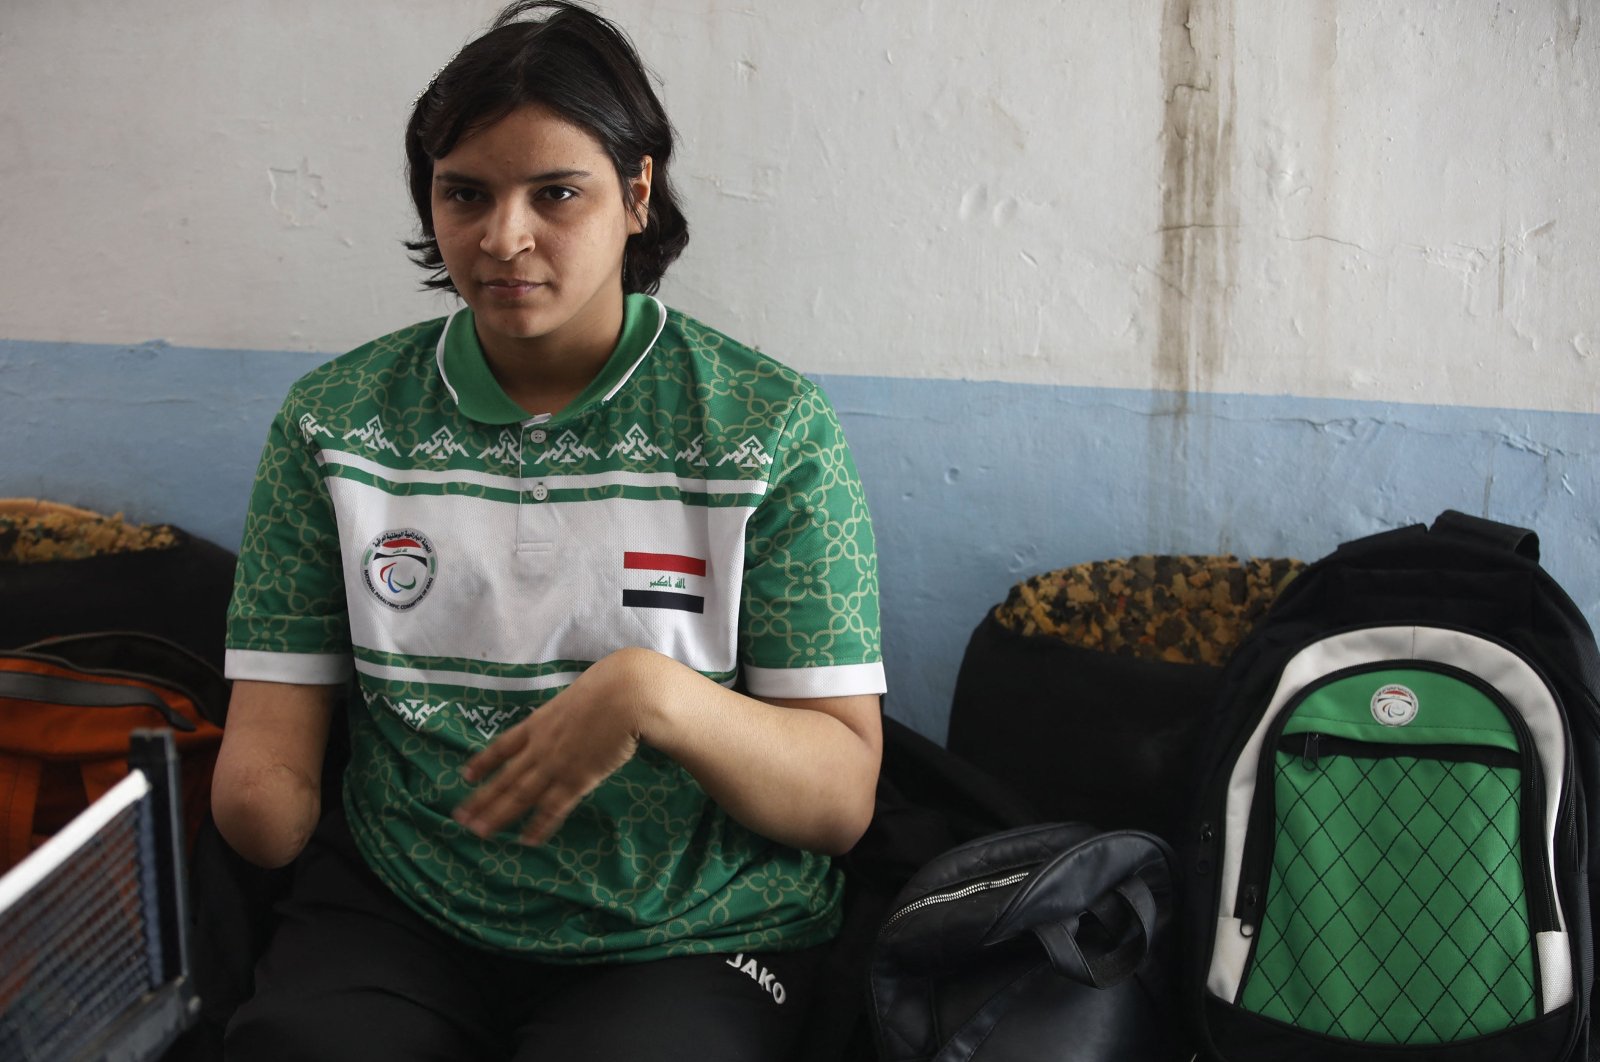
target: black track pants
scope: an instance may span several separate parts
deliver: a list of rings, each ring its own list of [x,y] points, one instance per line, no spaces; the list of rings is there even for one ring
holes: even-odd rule
[[[806,1019],[814,974],[825,949],[752,955],[714,955],[605,966],[546,965],[479,950],[436,930],[397,899],[365,865],[335,809],[307,847],[272,943],[256,970],[256,995],[238,1010],[227,1031],[226,1056],[230,1062],[459,1060],[465,1062],[590,1061],[776,1062],[791,1055]]]

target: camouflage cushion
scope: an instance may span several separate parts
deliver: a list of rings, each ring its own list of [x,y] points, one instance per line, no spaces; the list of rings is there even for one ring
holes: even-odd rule
[[[1143,555],[1091,562],[1039,574],[1015,585],[993,614],[1000,625],[1015,634],[1055,638],[1067,644],[1123,656],[1179,663],[1221,665],[1289,580],[1305,566],[1303,561],[1280,558],[1238,558],[1233,556]]]
[[[0,565],[29,564],[156,549],[168,549],[179,545],[179,536],[170,525],[139,525],[128,522],[119,514],[109,516],[57,503],[32,499],[0,499]]]

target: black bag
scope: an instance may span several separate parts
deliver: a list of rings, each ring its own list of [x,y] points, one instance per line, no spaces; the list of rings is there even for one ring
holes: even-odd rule
[[[972,634],[957,678],[947,740],[951,751],[1014,783],[1049,821],[1087,821],[1105,828],[1131,828],[1154,832],[1173,844],[1188,831],[1194,743],[1210,717],[1205,709],[1215,698],[1221,668],[1120,656],[1008,630],[990,612]]]
[[[877,1062],[868,1008],[867,975],[875,936],[894,900],[914,874],[940,853],[973,838],[1040,821],[1037,811],[1007,786],[892,717],[883,716],[883,760],[877,783],[874,816],[864,836],[840,861],[845,873],[844,925],[829,949],[816,985],[817,999],[807,1020],[796,1057],[797,1062]]]
[[[1600,852],[1584,797],[1600,777],[1600,654],[1581,612],[1540,566],[1533,532],[1447,511],[1430,528],[1416,525],[1346,543],[1293,581],[1226,669],[1208,781],[1200,797],[1189,869],[1190,1002],[1205,1049],[1224,1059],[1353,1062],[1379,1053],[1391,1060],[1562,1060],[1586,1055],[1593,975],[1590,890]]]
[[[1189,1058],[1175,1036],[1172,956],[1174,903],[1171,851],[1157,836],[1134,831],[1103,832],[1082,824],[1028,826],[981,838],[945,852],[916,874],[897,899],[875,945],[870,978],[880,1057],[885,1062],[1140,1062]]]
[[[970,638],[955,685],[947,741],[949,750],[1013,785],[1039,809],[1044,821],[1090,822],[1104,829],[1126,828],[1150,831],[1175,844],[1188,833],[1196,784],[1194,747],[1209,727],[1223,662],[1300,562],[1288,559],[1149,555],[1081,564],[1036,575],[1014,586],[1005,601],[989,611]]]
[[[157,636],[188,649],[220,672],[224,663],[224,634],[236,560],[233,552],[170,526],[171,546],[34,563],[0,563],[0,647],[15,648],[49,638],[109,631],[135,631]]]

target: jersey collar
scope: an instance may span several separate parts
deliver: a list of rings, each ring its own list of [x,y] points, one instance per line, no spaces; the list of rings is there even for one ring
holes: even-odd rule
[[[554,418],[543,415],[535,417],[511,400],[493,377],[476,334],[472,309],[463,306],[447,320],[436,353],[443,383],[462,414],[479,423],[500,425],[537,420],[558,423],[575,417],[591,407],[609,400],[620,390],[649,353],[666,322],[666,308],[652,296],[632,293],[625,298],[623,326],[617,344],[603,368],[578,396]]]

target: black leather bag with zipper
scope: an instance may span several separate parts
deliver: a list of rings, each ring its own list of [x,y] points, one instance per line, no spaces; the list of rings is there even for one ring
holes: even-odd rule
[[[934,859],[912,878],[892,906],[875,943],[870,979],[874,1019],[882,1062],[1164,1062],[1190,1058],[1179,1035],[1173,1006],[1176,975],[1173,856],[1166,843],[1152,834],[1128,830],[1105,832],[1084,824],[1048,824],[1010,830],[963,844]]]

